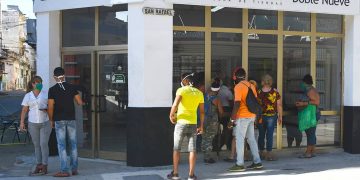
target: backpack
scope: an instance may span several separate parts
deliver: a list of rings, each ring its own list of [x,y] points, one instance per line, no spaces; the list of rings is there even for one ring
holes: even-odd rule
[[[259,120],[261,118],[262,112],[262,108],[258,100],[254,94],[251,88],[251,84],[250,86],[247,86],[244,82],[243,84],[248,87],[248,92],[246,98],[246,103],[249,111],[252,113],[256,114],[256,120]]]

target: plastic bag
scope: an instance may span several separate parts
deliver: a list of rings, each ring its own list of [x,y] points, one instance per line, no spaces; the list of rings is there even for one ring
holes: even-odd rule
[[[301,132],[306,130],[317,125],[316,114],[316,106],[314,105],[308,105],[303,109],[298,112],[298,115],[299,129]]]

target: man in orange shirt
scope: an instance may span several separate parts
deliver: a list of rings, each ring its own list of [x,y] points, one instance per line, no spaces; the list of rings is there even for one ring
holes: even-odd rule
[[[236,141],[237,159],[235,165],[228,170],[234,172],[238,172],[245,171],[247,167],[247,169],[259,169],[263,168],[259,154],[257,143],[254,133],[254,124],[256,115],[250,112],[247,107],[246,100],[247,94],[249,90],[248,87],[251,88],[255,96],[257,96],[256,87],[246,80],[246,71],[242,68],[238,68],[234,70],[233,78],[236,84],[234,88],[234,92],[235,96],[233,109],[231,117],[231,121],[234,122],[235,126],[234,128]],[[253,157],[253,163],[245,168],[244,163],[244,141],[246,137]]]

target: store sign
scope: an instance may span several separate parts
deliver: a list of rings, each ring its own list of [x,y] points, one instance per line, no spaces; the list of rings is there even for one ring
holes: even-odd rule
[[[125,75],[121,74],[113,74],[111,80],[112,78],[112,83],[115,84],[122,84],[126,83],[125,79]]]
[[[161,15],[174,16],[174,10],[172,9],[156,8],[144,7],[143,9],[143,13],[149,15]]]
[[[164,0],[167,2],[175,4],[186,4],[193,5],[210,6],[231,7],[238,8],[259,9],[270,10],[289,11],[315,13],[339,14],[344,15],[353,15],[360,14],[360,0],[200,0]]]

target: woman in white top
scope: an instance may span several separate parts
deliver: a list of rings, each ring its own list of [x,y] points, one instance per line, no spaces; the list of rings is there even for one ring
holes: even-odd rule
[[[47,174],[47,168],[49,151],[48,144],[49,138],[51,131],[51,127],[47,113],[47,109],[48,93],[42,89],[42,79],[38,76],[34,76],[29,84],[31,91],[26,94],[22,102],[22,106],[23,106],[21,114],[20,129],[21,131],[25,131],[25,127],[24,123],[27,112],[28,112],[28,127],[34,146],[37,165],[35,169],[31,174]]]

